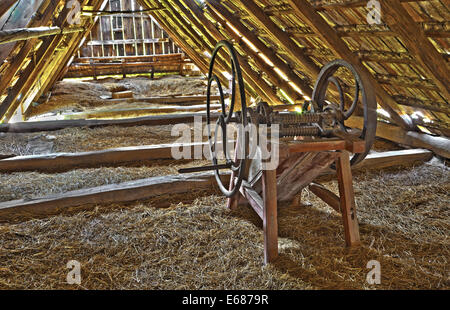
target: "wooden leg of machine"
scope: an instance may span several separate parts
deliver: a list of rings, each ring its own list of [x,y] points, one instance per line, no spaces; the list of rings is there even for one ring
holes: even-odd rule
[[[277,258],[278,254],[278,236],[277,213],[277,191],[276,170],[264,170],[262,178],[263,194],[264,209],[263,214],[264,242],[264,263],[266,264],[271,262]]]
[[[345,238],[347,246],[355,246],[360,244],[359,226],[357,219],[355,201],[352,181],[352,177],[349,158],[349,153],[346,151],[342,151],[336,162],[336,169],[340,195],[340,205],[344,227]]]

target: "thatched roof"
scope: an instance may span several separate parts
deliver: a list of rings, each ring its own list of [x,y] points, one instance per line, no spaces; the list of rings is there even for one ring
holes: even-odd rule
[[[329,61],[338,58],[344,59],[370,75],[377,94],[381,118],[408,129],[427,131],[449,137],[449,118],[450,78],[448,61],[450,53],[450,6],[447,0],[416,1],[410,0],[379,0],[381,8],[381,24],[369,25],[366,17],[371,9],[365,8],[369,1],[347,0],[283,0],[231,0],[227,1],[211,0],[138,0],[144,7],[156,9],[150,13],[160,25],[196,64],[203,72],[207,72],[209,55],[217,42],[224,39],[234,41],[239,52],[248,94],[254,98],[259,97],[273,104],[300,101],[309,97],[320,68]],[[13,44],[6,62],[0,66],[0,113],[6,121],[20,104],[26,108],[33,99],[42,94],[63,74],[68,62],[93,23],[93,19],[82,19],[86,32],[34,39]],[[30,27],[45,25],[67,26],[67,9],[63,9],[65,1],[40,0],[39,14],[35,14],[25,26]],[[217,67],[219,72],[227,70],[228,62],[226,55],[221,55]],[[88,5],[100,10],[103,0],[84,0],[82,5]],[[7,0],[0,5],[0,15],[7,5],[17,1]]]

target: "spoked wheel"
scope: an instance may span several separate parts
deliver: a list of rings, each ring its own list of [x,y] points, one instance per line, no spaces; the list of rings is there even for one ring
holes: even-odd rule
[[[359,72],[350,64],[343,60],[334,60],[323,67],[320,72],[314,88],[312,98],[316,105],[319,112],[322,112],[327,105],[326,100],[327,91],[330,83],[334,84],[339,94],[339,107],[340,115],[339,124],[342,130],[346,132],[352,128],[345,126],[345,121],[352,116],[356,109],[358,102],[362,103],[364,121],[364,125],[358,137],[360,139],[365,141],[365,152],[354,154],[350,162],[353,166],[365,158],[371,147],[375,139],[377,122],[377,106],[375,93],[368,80],[364,75]],[[338,69],[342,67],[348,69],[351,73],[355,81],[355,92],[352,102],[347,109],[345,103],[345,95],[342,86],[339,81],[334,75]]]
[[[233,186],[230,190],[225,186],[220,178],[219,169],[214,170],[217,183],[220,189],[226,197],[232,197],[239,191],[245,172],[245,167],[248,157],[248,151],[246,147],[248,144],[248,136],[245,131],[247,124],[247,117],[239,117],[234,110],[236,95],[236,80],[238,85],[240,95],[241,111],[240,115],[245,116],[247,115],[246,103],[244,85],[241,69],[238,60],[236,51],[230,43],[226,41],[220,41],[216,46],[212,54],[208,74],[207,99],[207,125],[209,144],[211,154],[211,158],[213,165],[218,165],[217,148],[219,128],[222,132],[222,146],[225,159],[225,164],[220,166],[231,169],[236,179]],[[231,93],[230,104],[227,112],[223,90],[219,78],[213,73],[216,56],[222,48],[228,49],[231,59]],[[238,126],[238,144],[240,147],[235,151],[240,153],[232,160],[227,144],[227,129],[231,122],[239,119],[240,126]],[[221,107],[221,112],[215,124],[214,137],[211,131],[211,87],[213,82],[216,82],[219,91]]]

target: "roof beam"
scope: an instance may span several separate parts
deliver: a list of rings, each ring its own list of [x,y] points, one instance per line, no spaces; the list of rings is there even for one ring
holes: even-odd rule
[[[3,94],[6,89],[10,84],[12,80],[22,66],[27,57],[29,53],[34,47],[38,39],[32,39],[26,41],[20,49],[18,54],[12,59],[10,59],[10,63],[0,80],[0,95]],[[44,25],[48,23],[53,15],[56,8],[59,4],[61,0],[59,1],[54,1],[41,4],[39,11],[41,13],[36,15],[28,25],[28,27],[35,27]]]
[[[14,113],[19,105],[25,100],[30,100],[34,98],[30,98],[30,89],[32,89],[38,77],[47,69],[50,64],[55,64],[55,60],[53,58],[55,50],[64,38],[64,35],[60,34],[55,36],[45,38],[42,44],[36,52],[35,56],[25,69],[21,74],[18,80],[0,106],[0,116],[3,121],[8,121]],[[72,9],[64,7],[55,22],[56,26],[61,28],[67,25],[67,19]],[[87,0],[84,1],[83,4],[85,4]]]
[[[376,136],[401,144],[417,148],[425,148],[430,150],[440,156],[450,159],[450,139],[443,137],[438,137],[423,133],[405,130],[397,126],[379,121],[377,125]],[[364,124],[364,119],[361,117],[353,116],[346,120],[346,125],[354,128],[358,128],[362,129]]]
[[[382,19],[389,25],[390,29],[398,35],[416,61],[422,66],[433,79],[435,83],[442,92],[446,100],[450,100],[450,76],[447,64],[445,60],[435,48],[426,35],[423,29],[413,21],[411,17],[399,0],[380,0],[383,13]]]
[[[18,0],[2,0],[2,2],[0,4],[0,17],[4,15]]]
[[[374,78],[365,66],[361,62],[359,58],[354,54],[336,32],[315,9],[308,1],[292,0],[287,0],[297,15],[311,27],[320,37],[338,56],[347,61],[357,68],[359,72],[367,77],[375,89],[377,96],[381,99],[380,104],[390,115],[394,122],[403,128],[408,129],[411,127],[397,112],[400,108],[396,102]]]
[[[66,68],[70,65],[70,60],[76,51],[79,47],[80,42],[87,37],[95,24],[98,17],[93,19],[89,19],[87,23],[83,26],[85,31],[77,33],[71,37],[72,38],[68,44],[68,49],[65,51],[59,51],[55,58],[50,64],[55,65],[51,69],[51,73],[46,72],[47,74],[46,78],[42,80],[42,82],[36,92],[31,91],[28,93],[34,93],[33,98],[28,98],[27,103],[22,105],[22,109],[23,117],[26,118],[28,113],[27,113],[31,104],[31,100],[37,99],[43,94],[47,92],[54,84],[54,83],[62,78]],[[94,10],[101,9],[107,4],[107,0],[96,0]],[[93,0],[90,5],[94,5]]]

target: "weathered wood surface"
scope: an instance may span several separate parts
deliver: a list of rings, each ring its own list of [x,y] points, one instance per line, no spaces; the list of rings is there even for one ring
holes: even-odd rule
[[[167,125],[182,123],[189,123],[194,121],[194,117],[197,116],[206,117],[206,113],[192,113],[174,114],[156,115],[136,118],[120,119],[88,120],[67,120],[47,121],[25,122],[5,124],[0,124],[0,132],[8,132],[21,133],[58,130],[73,127],[87,127],[91,128],[109,126],[137,126],[144,125],[148,126]],[[213,114],[212,118],[217,118],[218,114]]]
[[[292,154],[283,162],[277,168],[277,183],[278,201],[289,201],[302,189],[307,186],[318,176],[334,162],[339,154],[336,152],[308,152],[306,153],[296,153]]]
[[[12,29],[4,30],[0,31],[0,45],[2,44],[19,41],[26,40],[33,38],[39,38],[39,37],[55,35],[60,34],[67,34],[76,32],[80,32],[84,31],[84,27],[77,27],[63,28],[52,26],[54,27],[44,27],[24,28]]]
[[[0,172],[35,171],[65,171],[77,168],[88,168],[119,164],[119,163],[136,162],[148,160],[173,159],[171,151],[174,148],[189,147],[193,156],[195,147],[203,148],[208,143],[194,143],[186,144],[175,143],[171,144],[149,145],[141,146],[116,148],[96,151],[73,153],[59,153],[40,155],[17,156],[11,155],[4,155],[4,159],[0,158]]]
[[[131,91],[120,91],[118,92],[114,92],[112,93],[112,97],[113,99],[128,98],[133,98],[133,92]]]
[[[263,208],[263,219],[264,241],[264,263],[267,264],[272,262],[278,257],[278,231],[277,208],[277,181],[276,170],[264,170],[262,177],[262,193],[264,205]]]
[[[2,0],[0,3],[0,17],[8,11],[18,0]]]
[[[148,116],[160,113],[166,113],[189,112],[206,112],[206,106],[203,104],[199,105],[186,106],[156,107],[129,108],[117,109],[103,110],[88,112],[82,112],[64,115],[66,119],[99,119],[120,118],[125,117]],[[222,108],[220,104],[211,104],[210,107],[212,109],[218,109]]]
[[[341,213],[340,202],[340,198],[335,194],[320,184],[315,183],[311,183],[308,187],[308,189],[318,197],[321,199],[330,206],[336,211],[340,213]]]
[[[99,204],[129,202],[139,200],[149,199],[155,196],[190,192],[194,190],[200,190],[211,189],[216,183],[214,174],[210,172],[204,173],[196,173],[180,175],[170,175],[137,180],[116,184],[106,185],[92,188],[70,191],[65,193],[46,196],[41,198],[16,200],[0,203],[0,222],[24,217],[55,214],[64,211],[69,211],[75,207]],[[224,175],[224,180],[228,178],[228,175]],[[162,205],[159,207],[165,207],[168,205]]]
[[[356,246],[360,244],[359,226],[357,216],[351,170],[350,166],[349,155],[347,151],[341,151],[336,161],[336,171],[338,182],[340,201],[340,206],[344,228],[345,241],[347,246]]]
[[[190,144],[167,144],[136,146],[108,149],[96,151],[73,153],[59,153],[40,155],[15,156],[14,154],[8,154],[0,155],[0,172],[35,171],[64,171],[76,168],[90,168],[126,163],[136,162],[144,160],[171,159],[171,147],[191,146],[191,155],[194,148],[199,146],[204,147],[205,143],[192,143]],[[430,160],[434,154],[431,151],[423,149],[412,149],[408,150],[391,151],[369,154],[363,161],[352,168],[354,170],[369,168],[381,168],[399,165],[406,165],[418,162],[422,162]],[[323,173],[331,173],[331,170],[327,170]]]
[[[428,134],[405,130],[397,126],[381,122],[378,122],[377,126],[376,135],[379,137],[398,143],[417,148],[426,148],[438,155],[450,159],[450,138],[432,136]],[[353,128],[362,128],[363,124],[363,118],[354,116],[346,120],[346,125]]]

